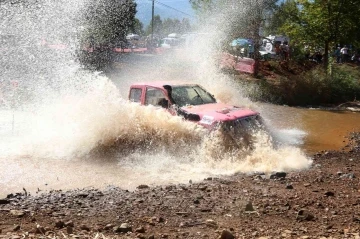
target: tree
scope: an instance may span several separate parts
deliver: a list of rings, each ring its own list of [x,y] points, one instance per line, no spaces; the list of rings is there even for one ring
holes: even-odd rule
[[[165,18],[167,19],[164,19],[162,26],[162,35],[165,36],[173,32],[174,32],[174,28],[175,22],[174,20],[170,18]]]
[[[148,26],[146,31],[147,35],[149,35],[153,33],[155,35],[161,36],[162,34],[161,35],[161,30],[163,26],[163,23],[161,19],[160,15],[155,15],[154,18],[154,25],[153,23],[154,29],[152,29],[152,20],[151,20],[149,25]]]
[[[299,22],[300,20],[300,11],[297,5],[297,4],[296,0],[288,0],[284,2],[283,2],[279,5],[275,5],[273,9],[266,17],[266,23],[264,29],[266,35],[271,35],[269,34],[276,35],[287,35],[288,31],[286,33],[282,28],[286,23],[291,22]]]
[[[324,67],[328,68],[328,58],[331,47],[338,43],[347,44],[350,42],[358,43],[359,32],[358,27],[360,24],[360,17],[359,19],[360,10],[357,0],[299,0],[295,1],[289,1],[297,3],[298,14],[293,6],[293,12],[285,11],[287,19],[279,28],[293,39],[298,41],[302,41],[316,45],[324,49]]]
[[[187,18],[183,18],[181,22],[181,32],[179,33],[186,33],[191,31],[192,27],[190,23],[190,20]]]
[[[139,34],[137,35],[142,35],[144,34],[143,23],[137,18],[135,18],[134,21],[133,26],[131,28],[132,33]],[[130,33],[129,31],[128,33]]]
[[[128,31],[134,27],[136,10],[136,3],[132,0],[109,0],[105,1],[89,0],[84,11],[83,23],[84,29],[82,33],[82,37],[83,41],[88,42],[94,47],[95,46],[96,51],[90,55],[83,51],[79,58],[82,63],[93,68],[100,69],[108,65],[112,60],[112,55],[109,49],[110,45],[120,41],[124,41]]]

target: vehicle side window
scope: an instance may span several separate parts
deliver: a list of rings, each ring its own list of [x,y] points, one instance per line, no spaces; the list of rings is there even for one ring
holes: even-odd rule
[[[141,98],[142,90],[141,88],[132,88],[130,91],[130,101],[135,102],[141,102]]]
[[[165,97],[165,96],[162,90],[154,88],[147,88],[146,92],[145,101],[145,105],[149,105],[150,104],[156,106],[158,106],[160,101],[164,99]]]

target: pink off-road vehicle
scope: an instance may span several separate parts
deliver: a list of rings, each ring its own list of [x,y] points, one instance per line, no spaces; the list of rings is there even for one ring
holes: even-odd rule
[[[185,119],[191,121],[211,130],[216,129],[221,129],[229,134],[233,140],[246,137],[246,135],[252,134],[253,131],[263,127],[262,120],[258,112],[241,107],[229,105],[217,102],[213,95],[208,92],[202,87],[196,84],[165,82],[149,82],[145,83],[137,83],[132,85],[129,94],[129,100],[133,102],[137,102],[143,105],[152,105],[162,107],[172,114],[181,116]]]

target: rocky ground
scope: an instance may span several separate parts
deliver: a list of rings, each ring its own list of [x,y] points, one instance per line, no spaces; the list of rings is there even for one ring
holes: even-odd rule
[[[220,238],[224,239],[243,238],[360,238],[360,186],[359,182],[360,172],[358,165],[360,161],[360,133],[352,133],[349,145],[340,151],[332,152],[320,152],[312,156],[314,160],[313,165],[309,170],[298,172],[279,172],[268,175],[259,174],[247,175],[241,174],[220,178],[208,178],[199,183],[190,183],[186,185],[167,185],[155,187],[141,185],[133,192],[114,187],[110,187],[102,191],[95,189],[64,191],[54,191],[39,196],[29,196],[26,191],[9,195],[0,201],[0,238],[162,238]]]

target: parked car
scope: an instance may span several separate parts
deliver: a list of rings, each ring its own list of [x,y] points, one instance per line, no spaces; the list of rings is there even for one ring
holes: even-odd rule
[[[176,38],[172,38],[168,37],[166,38],[164,38],[160,40],[160,47],[165,48],[171,48],[179,45],[180,41],[180,40]]]

